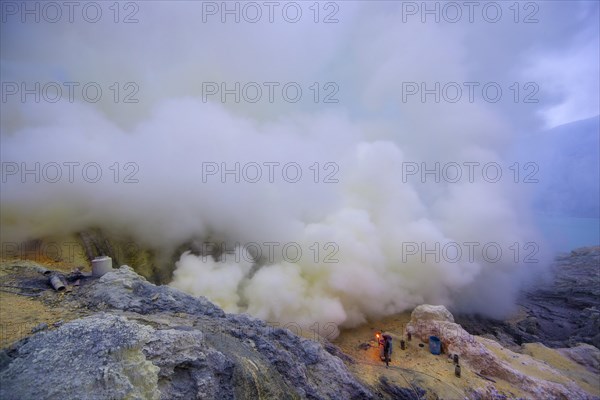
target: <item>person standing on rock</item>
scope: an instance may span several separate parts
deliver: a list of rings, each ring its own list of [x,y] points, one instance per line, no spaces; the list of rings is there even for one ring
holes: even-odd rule
[[[392,346],[392,338],[390,334],[384,333],[382,336],[383,345],[382,352],[382,360],[386,362],[386,366],[389,366],[389,362],[391,362]]]

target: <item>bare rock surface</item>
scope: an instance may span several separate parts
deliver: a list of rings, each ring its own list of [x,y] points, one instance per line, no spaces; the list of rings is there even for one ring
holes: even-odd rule
[[[0,399],[116,399],[214,399],[428,399],[438,398],[498,399],[515,398],[592,399],[598,392],[597,381],[598,350],[585,344],[561,351],[560,361],[568,370],[556,371],[552,359],[558,352],[540,345],[522,349],[519,354],[502,347],[495,341],[469,335],[455,320],[454,316],[443,306],[422,305],[414,309],[408,329],[415,337],[404,352],[396,345],[396,357],[389,370],[378,363],[377,350],[369,346],[354,353],[348,350],[374,334],[368,326],[358,329],[362,334],[341,350],[327,341],[314,341],[300,337],[285,329],[276,328],[245,314],[235,315],[227,314],[204,297],[194,297],[169,286],[155,286],[125,265],[99,278],[78,274],[75,281],[68,274],[69,288],[61,294],[52,290],[38,265],[19,262],[4,269],[4,280],[12,284],[31,287],[42,294],[32,298],[13,295],[22,307],[29,303],[55,311],[40,325],[38,321],[27,329],[27,337],[0,351]],[[428,341],[430,334],[442,339],[444,353],[459,354],[464,376],[456,379],[449,369],[452,365],[417,345],[418,339]],[[403,325],[394,330],[401,335]]]
[[[559,352],[565,355],[577,363],[586,367],[590,371],[598,375],[600,380],[600,350],[593,346],[584,343],[580,343],[580,344],[574,347],[570,348],[566,348],[558,349]]]
[[[411,319],[415,321],[441,321],[455,323],[454,318],[452,314],[447,310],[445,306],[441,305],[431,305],[425,304],[417,307],[413,310],[411,315]]]
[[[506,347],[517,347],[524,343],[539,342],[554,348],[576,347],[579,343],[587,343],[600,349],[600,246],[577,249],[557,257],[552,267],[553,277],[551,281],[526,290],[517,301],[524,316],[516,321],[501,321],[473,315],[456,315],[457,321],[471,333],[477,335],[492,335]]]
[[[469,368],[483,376],[493,379],[501,379],[529,394],[533,398],[558,399],[593,399],[591,395],[580,388],[573,382],[566,380],[561,383],[540,379],[524,374],[496,355],[492,349],[496,346],[499,351],[510,352],[491,339],[473,337],[459,325],[455,323],[448,310],[441,306],[422,305],[415,308],[411,315],[411,320],[407,327],[407,332],[410,332],[424,342],[429,342],[429,336],[436,336],[441,340],[443,348],[446,353],[459,355],[459,359],[468,364]],[[560,372],[554,370],[549,366],[530,358],[527,362],[535,364],[536,369],[545,371],[550,375],[560,376]],[[493,397],[483,396],[483,398],[495,398]],[[435,314],[431,310],[436,310]]]
[[[329,352],[333,346],[298,337],[287,330],[271,327],[263,322],[245,315],[228,315],[204,298],[196,298],[168,286],[156,286],[148,282],[126,265],[97,279],[86,281],[72,300],[94,312],[91,316],[68,322],[53,330],[40,332],[3,351],[0,357],[0,399],[44,399],[48,398],[97,399],[129,398],[134,399],[275,399],[309,398],[314,399],[372,399],[372,392],[350,373],[342,360]]]

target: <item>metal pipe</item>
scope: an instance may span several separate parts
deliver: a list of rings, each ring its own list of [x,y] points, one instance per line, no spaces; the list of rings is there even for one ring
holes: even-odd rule
[[[52,274],[50,277],[50,283],[55,290],[60,292],[65,290],[66,288],[59,274]]]
[[[37,267],[36,270],[40,273],[46,276],[47,276],[52,273],[52,270],[50,270],[44,267]]]

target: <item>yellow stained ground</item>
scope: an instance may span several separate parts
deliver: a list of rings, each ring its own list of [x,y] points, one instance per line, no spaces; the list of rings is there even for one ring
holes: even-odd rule
[[[350,369],[367,383],[373,385],[377,385],[381,376],[386,376],[390,382],[403,387],[417,386],[430,389],[441,398],[449,399],[464,398],[466,389],[486,386],[489,382],[472,373],[463,366],[460,379],[454,375],[454,364],[448,360],[447,355],[434,355],[430,353],[428,344],[423,344],[423,348],[419,346],[420,340],[413,337],[411,341],[406,341],[406,350],[401,350],[400,341],[403,337],[406,326],[410,320],[410,312],[384,318],[374,322],[369,322],[359,327],[342,331],[338,337],[333,342],[357,362],[349,365]],[[394,340],[392,360],[388,369],[379,357],[379,349],[374,335],[380,331],[384,331],[390,333]],[[372,346],[366,350],[359,349],[359,344],[369,342]]]
[[[420,340],[413,337],[411,342],[406,341],[406,350],[400,350],[400,339],[405,338],[405,328],[411,318],[408,312],[365,324],[356,328],[344,330],[333,342],[357,362],[349,365],[350,369],[367,383],[376,385],[381,376],[386,376],[392,383],[409,388],[411,384],[430,389],[441,398],[450,399],[462,397],[470,389],[484,387],[493,383],[472,372],[466,363],[461,363],[461,378],[455,377],[453,363],[449,362],[446,354],[432,355],[427,344],[419,348]],[[475,336],[476,340],[483,344],[493,353],[512,367],[526,375],[540,379],[561,383],[573,382],[594,396],[600,396],[600,382],[597,376],[565,357],[557,351],[538,344],[528,344],[523,346],[523,354],[513,352],[504,348],[495,341]],[[390,332],[394,340],[394,347],[390,369],[380,360],[375,335],[379,331]],[[500,379],[495,379],[495,389],[511,398],[520,397],[528,397],[527,393]],[[368,342],[373,346],[365,350],[360,349],[359,344]]]
[[[36,264],[42,265],[49,269],[65,272],[70,272],[73,266],[48,258],[35,255],[34,263],[13,259],[0,260],[0,309],[0,348],[4,348],[25,337],[31,335],[31,329],[41,323],[46,323],[51,329],[54,323],[61,321],[66,322],[84,315],[86,310],[74,310],[62,303],[61,299],[69,293],[59,293],[53,292],[37,297],[31,297],[15,294],[18,290],[6,286],[20,286],[10,276],[15,274],[16,265],[23,265],[30,268],[22,268],[29,274],[35,274],[30,267]],[[28,293],[41,293],[41,291],[24,291]]]
[[[406,339],[405,330],[411,315],[407,312],[366,323],[356,328],[343,330],[333,342],[345,353],[354,359],[356,363],[348,363],[348,367],[366,383],[376,386],[383,375],[396,385],[409,388],[413,385],[429,389],[443,399],[464,398],[467,391],[488,386],[492,383],[471,371],[465,363],[461,363],[461,378],[455,376],[453,363],[448,360],[447,355],[432,355],[427,344],[420,347],[420,340],[416,338],[406,342],[406,350],[400,349],[400,339]],[[54,323],[61,320],[65,322],[86,315],[88,310],[69,308],[61,297],[70,295],[51,292],[39,297],[27,297],[0,291],[0,349],[30,334],[33,327],[45,321],[52,330]],[[539,344],[527,344],[522,347],[522,354],[513,352],[488,339],[474,337],[502,360],[528,376],[561,383],[572,381],[591,394],[600,397],[600,384],[598,377],[556,351]],[[389,369],[379,358],[379,350],[374,333],[383,331],[390,333],[394,340],[394,349]],[[79,257],[65,261],[36,255],[35,262],[50,269],[66,272],[77,266],[85,265]],[[0,261],[0,283],[10,284],[9,275],[14,273],[14,264],[27,264],[13,259]],[[511,398],[528,395],[507,382],[496,379],[495,388]],[[366,342],[372,346],[365,350],[358,346]]]
[[[23,338],[31,334],[31,329],[41,323],[45,323],[52,328],[52,324],[61,320],[66,322],[77,317],[72,312],[61,307],[56,308],[47,306],[38,300],[4,292],[0,292],[0,348],[6,347],[14,342]]]
[[[540,343],[530,343],[523,345],[523,353],[529,355],[535,359],[548,365],[555,369],[560,373],[556,379],[554,376],[550,379],[556,380],[568,378],[574,381],[586,391],[596,396],[600,396],[600,376],[589,371],[584,367],[578,364],[557,351],[547,347]]]

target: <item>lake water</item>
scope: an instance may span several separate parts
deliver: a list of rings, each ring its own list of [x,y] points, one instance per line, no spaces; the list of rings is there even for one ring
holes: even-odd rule
[[[600,246],[600,218],[587,218],[559,217],[544,215],[538,215],[536,218],[537,225],[547,238],[549,245],[558,252],[567,252],[579,247],[594,246]]]

